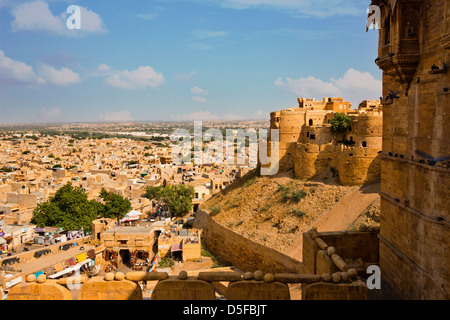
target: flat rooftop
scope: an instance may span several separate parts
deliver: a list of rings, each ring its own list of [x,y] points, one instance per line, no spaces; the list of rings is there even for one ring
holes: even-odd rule
[[[129,226],[119,226],[110,229],[102,233],[107,234],[115,234],[113,233],[120,234],[146,234],[152,232],[154,228],[152,227],[147,227]]]

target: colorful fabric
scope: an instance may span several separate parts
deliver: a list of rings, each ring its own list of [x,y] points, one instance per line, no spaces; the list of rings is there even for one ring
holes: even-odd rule
[[[56,271],[59,272],[63,270],[64,269],[62,265],[59,263],[53,266]]]
[[[36,278],[40,275],[45,273],[41,270],[42,271],[39,271],[33,274],[36,276]]]
[[[86,260],[86,255],[87,254],[83,253],[81,254],[80,254],[76,256],[78,262],[82,262],[82,261]]]

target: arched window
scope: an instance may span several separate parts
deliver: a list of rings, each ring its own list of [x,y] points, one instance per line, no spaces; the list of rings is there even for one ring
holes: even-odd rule
[[[309,125],[312,126],[313,125],[313,121],[311,118],[309,121]]]

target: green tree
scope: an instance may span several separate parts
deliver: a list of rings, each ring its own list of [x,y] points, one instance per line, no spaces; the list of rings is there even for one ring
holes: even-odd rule
[[[142,196],[150,200],[159,200],[159,195],[163,188],[164,187],[159,186],[159,187],[148,186],[146,189],[145,193]]]
[[[344,113],[336,113],[330,122],[331,124],[331,128],[333,132],[342,132],[346,130],[350,125],[352,120],[351,119],[351,118]]]
[[[195,193],[194,187],[190,186],[187,186],[183,184],[178,185],[166,186],[162,191],[160,198],[162,200],[168,205],[170,212],[177,216],[182,216],[188,213],[192,210],[192,201],[194,197]]]
[[[132,208],[130,201],[126,198],[120,195],[110,192],[103,188],[102,189],[100,195],[104,203],[101,212],[101,216],[108,218],[115,218],[120,219],[124,217]]]
[[[163,187],[147,187],[146,193],[142,196],[152,200],[154,199],[162,201],[167,205],[171,213],[177,216],[182,216],[188,213],[192,210],[192,201],[194,197],[195,193],[194,187],[182,184],[178,184],[180,185],[175,185]]]
[[[45,202],[37,206],[33,212],[33,216],[31,222],[39,227],[62,227],[66,230],[79,230],[82,226],[84,230],[90,230],[92,221],[96,219],[101,210],[101,204],[94,200],[88,200],[88,196],[82,188],[73,186],[70,181],[55,193],[55,196],[51,197]]]

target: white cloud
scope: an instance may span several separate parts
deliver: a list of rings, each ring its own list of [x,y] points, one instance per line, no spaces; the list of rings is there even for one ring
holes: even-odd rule
[[[126,89],[145,89],[149,87],[155,88],[161,85],[165,82],[164,76],[160,73],[157,73],[152,67],[148,66],[142,66],[137,69],[132,71],[125,70],[123,71],[115,71],[110,75],[106,78],[105,82],[109,85],[117,88]]]
[[[44,64],[39,64],[35,73],[33,66],[30,66],[21,61],[17,61],[5,56],[4,52],[0,50],[0,78],[7,82],[11,81],[17,84],[38,85],[50,84],[60,86],[66,86],[75,84],[81,82],[81,78],[76,72],[64,67],[60,69],[57,69],[51,66]]]
[[[59,86],[67,86],[75,84],[81,82],[80,75],[75,72],[67,68],[62,68],[59,70],[49,65],[41,64],[38,68],[38,72],[41,77],[45,79],[48,83]]]
[[[28,84],[41,84],[45,83],[45,80],[37,76],[32,67],[20,61],[17,61],[5,56],[4,51],[0,50],[0,77],[5,80],[10,80]]]
[[[284,79],[280,77],[275,81],[275,85],[295,94],[299,97],[322,99],[324,97],[340,96],[351,102],[354,107],[358,106],[360,102],[366,99],[378,99],[382,94],[382,81],[376,79],[368,72],[361,72],[352,68],[350,68],[341,78],[337,79],[332,78],[328,81],[324,81],[311,76],[305,78],[293,79],[288,77]]]
[[[101,121],[110,122],[117,122],[130,121],[134,121],[134,120],[130,112],[131,111],[121,111],[117,112],[107,112],[103,113],[99,116]]]
[[[199,87],[195,87],[191,89],[192,94],[199,95],[208,95],[208,91],[203,89]]]
[[[209,92],[206,90],[199,87],[193,87],[191,90],[192,95],[193,93],[193,98],[192,98],[194,102],[203,103],[209,102],[208,101],[206,98],[207,95],[208,97]]]
[[[193,96],[192,100],[195,102],[202,103],[207,103],[208,101],[205,97],[199,96]]]
[[[98,14],[92,11],[91,11],[84,7],[80,6],[81,12],[81,29],[80,31],[91,33],[105,33],[106,29],[102,20]],[[65,22],[66,18],[64,18]]]
[[[105,64],[100,64],[97,69],[100,71],[104,72],[109,71],[113,68]]]
[[[36,122],[47,123],[62,122],[64,121],[64,117],[62,111],[58,108],[54,108],[48,109],[44,107],[39,110],[39,111],[35,120]]]
[[[375,90],[380,87],[381,81],[377,80],[368,72],[361,72],[354,69],[350,68],[342,78],[336,80],[332,79],[336,86],[342,89],[352,89],[356,88],[366,90]]]
[[[338,95],[342,92],[334,84],[329,82],[325,82],[319,79],[310,76],[306,78],[293,79],[288,77],[284,80],[281,78],[277,79],[275,83],[276,86],[282,87],[296,94],[300,97],[330,96]]]
[[[85,8],[80,6],[81,12],[81,30],[69,30],[66,25],[67,13],[63,12],[58,16],[54,15],[50,10],[47,2],[40,0],[36,0],[37,1],[23,3],[16,6],[11,12],[14,18],[11,26],[13,31],[33,31],[49,33],[53,35],[68,36],[82,36],[91,33],[104,33],[106,30],[101,19],[98,14]]]

